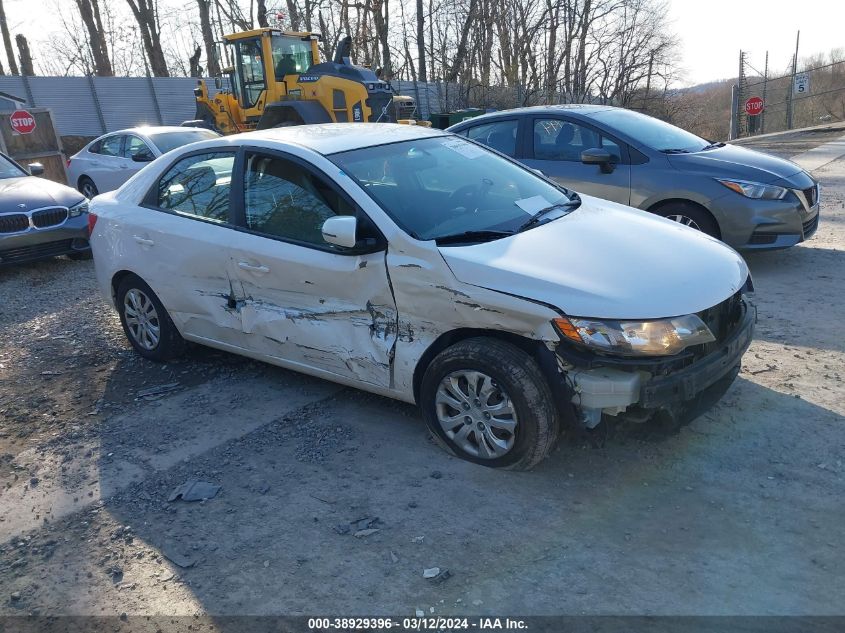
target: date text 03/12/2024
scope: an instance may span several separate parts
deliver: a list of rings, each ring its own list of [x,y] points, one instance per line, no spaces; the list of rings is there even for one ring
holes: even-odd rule
[[[308,618],[308,629],[312,631],[345,631],[370,630],[429,631],[486,630],[528,630],[525,620],[514,618],[486,617],[467,618],[454,617],[419,617],[393,618],[376,617],[370,618],[363,617],[349,618]]]

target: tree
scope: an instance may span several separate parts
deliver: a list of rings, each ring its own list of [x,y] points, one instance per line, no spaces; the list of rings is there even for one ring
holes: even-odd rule
[[[160,77],[168,77],[169,73],[161,42],[161,35],[157,12],[157,0],[126,0],[130,7],[140,30],[144,46],[153,76]]]
[[[213,31],[210,12],[212,7],[212,0],[197,0],[200,20],[200,28],[205,48],[206,56],[207,75],[216,76],[220,74],[220,68],[216,53],[214,32]]]
[[[95,74],[99,76],[113,76],[113,70],[109,54],[108,47],[99,8],[98,0],[76,0],[76,4],[88,34],[88,40],[94,67]]]
[[[196,46],[194,52],[189,59],[189,76],[197,78],[202,77],[202,69],[199,63],[202,52],[202,46]]]
[[[416,0],[416,26],[417,48],[418,75],[419,81],[425,83],[427,79],[425,57],[425,19],[423,13],[423,0]]]
[[[0,0],[0,33],[1,31],[4,45],[11,74],[14,75],[19,75],[19,72],[9,31],[5,11],[3,4],[3,0]]]
[[[27,76],[35,76],[32,57],[26,37],[21,34],[17,34],[15,38],[20,55],[21,71],[22,75]]]

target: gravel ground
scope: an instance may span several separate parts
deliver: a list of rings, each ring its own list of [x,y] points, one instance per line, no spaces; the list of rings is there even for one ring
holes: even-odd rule
[[[497,472],[453,459],[432,445],[415,408],[223,353],[193,348],[184,359],[158,366],[130,352],[115,316],[96,291],[91,263],[59,259],[0,272],[0,615],[395,614],[633,614],[770,615],[843,614],[845,513],[842,505],[845,404],[842,271],[845,267],[845,160],[818,171],[824,186],[823,221],[817,237],[793,249],[748,257],[757,285],[758,331],[739,378],[718,407],[674,434],[647,426],[605,426],[599,434],[567,436],[551,457],[532,473]],[[172,489],[194,478],[222,486],[216,497],[202,502],[167,501]],[[424,570],[436,567],[440,575],[425,579]]]

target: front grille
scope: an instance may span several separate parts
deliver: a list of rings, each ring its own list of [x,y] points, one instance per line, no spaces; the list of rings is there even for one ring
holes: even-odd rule
[[[804,239],[808,239],[814,234],[818,227],[819,219],[819,214],[815,214],[817,215],[807,221],[803,222],[802,226],[803,228],[803,235]]]
[[[742,320],[742,293],[739,291],[729,298],[713,307],[702,311],[697,314],[708,327],[717,341],[702,346],[704,355],[718,348],[736,329]]]
[[[813,187],[805,189],[803,191],[809,207],[813,207],[818,201],[818,189],[815,185]]]
[[[36,228],[44,228],[60,224],[66,220],[68,216],[68,208],[56,207],[54,208],[49,208],[36,211],[32,214],[32,219],[33,223]]]
[[[58,241],[48,242],[4,250],[0,250],[0,264],[21,262],[65,254],[72,250],[73,239],[67,239]]]
[[[0,215],[0,233],[14,233],[24,231],[28,229],[29,225],[28,217],[23,214],[10,214],[8,215]]]

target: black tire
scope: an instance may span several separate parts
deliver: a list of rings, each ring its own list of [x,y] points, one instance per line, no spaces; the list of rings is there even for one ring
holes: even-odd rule
[[[119,283],[116,295],[116,301],[121,323],[128,340],[135,350],[145,358],[156,361],[165,361],[179,356],[185,351],[186,343],[179,333],[161,302],[149,286],[136,275],[130,274],[123,278]],[[127,315],[126,296],[131,291],[139,292],[151,302],[156,314],[155,323],[159,333],[158,340],[154,346],[145,348],[143,341],[139,339],[127,323]]]
[[[81,261],[88,260],[92,259],[93,255],[91,249],[83,251],[72,253],[68,253],[67,256],[70,260],[77,261]]]
[[[79,179],[78,185],[78,189],[86,198],[90,199],[94,197],[99,193],[98,189],[93,181],[88,176],[84,176]]]
[[[427,368],[422,380],[420,391],[420,405],[426,424],[437,440],[456,456],[484,466],[517,470],[528,470],[540,462],[550,453],[559,435],[559,417],[551,390],[536,361],[529,355],[514,345],[497,339],[480,337],[461,341],[439,353]],[[512,447],[501,456],[486,457],[468,452],[450,437],[439,421],[436,399],[442,380],[461,371],[480,372],[492,379],[497,394],[504,393],[509,398],[516,416],[516,423]],[[477,447],[480,433],[473,430],[467,432],[472,433]],[[449,415],[453,414],[451,405],[441,405]],[[481,416],[475,408],[465,413]],[[458,418],[464,413],[459,409],[454,408]],[[477,425],[481,421],[477,417],[471,426]],[[468,414],[463,421],[472,419]],[[479,405],[477,397],[474,404]]]
[[[682,223],[698,230],[712,237],[720,239],[720,231],[717,222],[709,212],[701,207],[692,203],[681,201],[670,202],[660,206],[653,211],[657,215],[677,221],[675,217],[685,218],[692,221],[694,225],[684,221]]]

